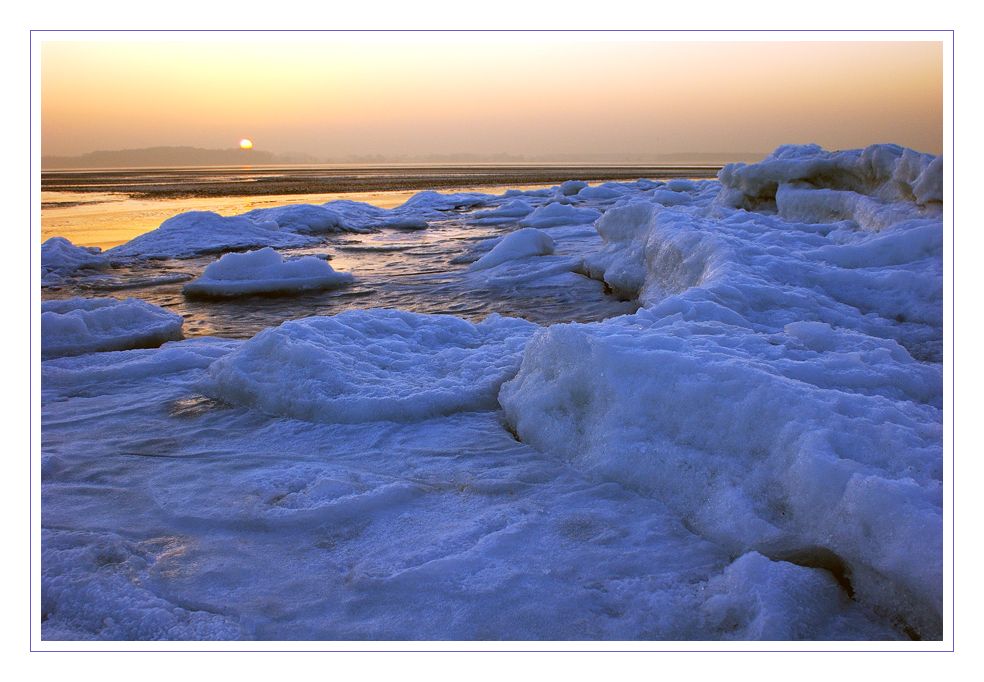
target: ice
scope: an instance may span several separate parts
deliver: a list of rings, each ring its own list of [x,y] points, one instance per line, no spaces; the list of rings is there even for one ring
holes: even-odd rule
[[[182,317],[138,299],[90,298],[75,298],[64,300],[43,301],[41,308],[42,357],[47,358],[96,352],[158,346],[167,341],[182,338]]]
[[[485,205],[494,199],[493,195],[470,192],[445,194],[433,191],[424,191],[416,194],[405,202],[398,210],[407,211],[431,210],[436,211],[451,211]]]
[[[525,201],[516,199],[491,210],[481,211],[473,213],[469,216],[469,222],[476,225],[495,225],[516,223],[521,218],[525,217],[533,210],[533,206]]]
[[[499,385],[518,368],[520,352],[536,326],[522,320],[493,316],[476,325],[454,317],[421,315],[407,312],[379,309],[292,321],[259,334],[230,356],[216,362],[210,369],[211,382],[203,391],[230,404],[253,406],[269,414],[324,422],[399,421],[416,420],[463,411],[495,408]]]
[[[844,595],[825,572],[751,555],[735,561],[724,549],[686,530],[659,500],[613,483],[597,482],[519,442],[503,429],[497,411],[470,412],[413,422],[317,423],[279,417],[205,398],[195,392],[215,358],[231,357],[248,343],[199,339],[168,344],[161,348],[57,359],[43,363],[44,458],[42,468],[42,634],[44,639],[461,640],[669,640],[768,637],[856,639],[893,639],[901,636]]]
[[[572,206],[554,202],[542,207],[538,208],[518,223],[525,227],[546,228],[567,225],[590,223],[597,219],[600,215],[599,211],[589,208],[576,208]]]
[[[42,280],[49,279],[70,273],[80,269],[101,269],[109,266],[109,261],[98,248],[90,247],[78,247],[66,238],[58,237],[52,237],[43,243],[41,247],[41,258]]]
[[[944,633],[943,288],[942,159],[884,145],[835,153],[812,146],[781,147],[760,164],[728,166],[718,180],[582,184],[493,196],[421,194],[395,210],[342,201],[325,205],[343,229],[369,230],[416,220],[429,224],[427,233],[389,235],[396,245],[356,244],[353,249],[424,247],[432,263],[472,262],[472,266],[424,272],[412,280],[431,304],[464,310],[463,290],[500,301],[503,313],[530,301],[547,308],[554,298],[595,299],[605,289],[626,301],[601,322],[578,324],[546,318],[544,326],[496,314],[477,324],[449,316],[374,309],[292,320],[243,341],[204,338],[166,343],[162,347],[47,359],[42,363],[43,637],[56,638],[226,639],[847,640],[940,639]],[[253,215],[275,235],[336,229],[312,226],[307,209]],[[455,246],[434,246],[447,233]]]
[[[229,253],[207,266],[200,277],[184,286],[183,290],[186,296],[209,297],[230,297],[260,294],[286,294],[337,287],[352,282],[354,278],[349,273],[337,272],[325,261],[314,256],[308,256],[286,260],[274,249],[268,247],[259,250],[242,253]]]
[[[281,230],[303,234],[327,234],[340,232],[348,230],[340,213],[325,206],[306,204],[296,204],[287,206],[259,209],[247,212],[241,216],[260,224],[273,222]]]
[[[570,180],[562,183],[558,188],[560,194],[567,196],[576,195],[584,189],[588,187],[588,183],[577,180]]]
[[[554,242],[548,234],[535,228],[524,228],[508,234],[489,252],[472,264],[471,269],[478,270],[492,268],[506,261],[550,254],[554,252]]]
[[[750,209],[772,206],[786,219],[808,222],[829,222],[833,220],[852,219],[867,229],[876,230],[908,218],[939,214],[942,197],[942,162],[940,158],[892,145],[873,145],[862,150],[827,152],[815,145],[787,146],[779,148],[761,163],[749,165],[739,163],[726,166],[718,173],[723,189],[719,199],[723,204]]]
[[[806,547],[819,547],[845,563],[857,598],[924,637],[938,638],[942,631],[942,310],[942,222],[937,211],[923,211],[901,178],[923,177],[936,162],[893,147],[827,154],[812,148],[783,148],[760,165],[722,171],[725,196],[730,182],[755,198],[776,177],[807,176],[830,183],[841,173],[898,219],[887,220],[878,232],[841,214],[820,216],[815,210],[807,223],[782,217],[782,184],[779,217],[762,202],[731,212],[702,194],[692,205],[668,207],[641,200],[611,208],[596,224],[605,246],[584,258],[587,272],[644,304],[636,315],[592,325],[555,325],[536,334],[527,347],[519,374],[503,386],[499,400],[519,438],[599,477],[653,493],[681,515],[688,527],[732,550],[777,556]],[[832,205],[830,188],[798,185],[804,204]]]
[[[192,211],[179,214],[163,222],[157,229],[139,236],[122,245],[109,250],[106,255],[113,258],[139,258],[143,259],[188,258],[196,255],[268,246],[277,247],[298,247],[317,243],[319,239],[281,230],[275,221],[256,222],[244,216],[225,217],[210,211]]]
[[[603,202],[617,199],[627,194],[629,190],[626,186],[618,183],[604,183],[600,185],[592,187],[584,187],[576,195],[579,200],[586,201],[596,201]]]

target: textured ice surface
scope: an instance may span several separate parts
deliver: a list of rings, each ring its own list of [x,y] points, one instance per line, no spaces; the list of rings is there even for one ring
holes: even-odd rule
[[[374,309],[286,322],[243,342],[196,338],[152,349],[48,359],[42,365],[42,630],[44,638],[473,639],[937,639],[943,634],[943,251],[942,160],[888,145],[834,154],[808,146],[781,148],[760,164],[730,166],[713,181],[581,183],[494,196],[421,194],[395,210],[344,201],[325,205],[347,231],[417,220],[431,226],[422,233],[390,233],[409,244],[453,223],[458,269],[420,274],[413,285],[451,309],[464,287],[510,304],[549,290],[577,298],[604,288],[628,300],[625,315],[590,324],[537,325],[497,315],[477,324],[449,317]],[[296,209],[261,221],[273,234],[328,233],[337,225],[321,210]],[[541,238],[525,226],[547,226],[554,253],[532,257]]]
[[[617,290],[637,295],[645,308],[635,315],[593,325],[556,325],[538,333],[528,345],[519,375],[504,385],[499,401],[521,439],[598,476],[656,494],[699,534],[735,551],[833,553],[851,575],[856,597],[926,638],[942,635],[942,278],[943,225],[938,213],[926,213],[901,186],[900,176],[921,178],[939,164],[892,148],[826,155],[811,149],[781,151],[761,165],[723,171],[722,177],[758,197],[751,179],[822,173],[827,184],[847,183],[881,201],[895,197],[883,212],[907,217],[884,224],[879,233],[841,215],[812,211],[808,222],[788,221],[772,212],[726,211],[707,195],[684,207],[637,202],[610,209],[596,224],[605,248],[584,258],[587,270]],[[796,189],[816,193],[822,206],[829,188]]]
[[[408,421],[465,411],[495,408],[499,385],[516,371],[523,346],[536,326],[522,320],[494,316],[477,325],[451,316],[433,316],[379,309],[292,321],[260,333],[235,352],[210,367],[210,381],[203,391],[230,404],[254,406],[269,414],[326,422]]]
[[[183,320],[180,316],[137,299],[120,300],[112,298],[73,299],[43,302],[41,308],[41,339],[42,357],[46,358],[95,352],[158,346],[167,341],[180,339]]]
[[[247,344],[198,338],[145,350],[51,360],[42,367],[45,450],[42,462],[42,632],[44,639],[299,639],[303,640],[414,639],[590,639],[894,638],[900,635],[843,593],[825,570],[747,557],[735,561],[727,550],[688,531],[658,499],[617,484],[595,480],[516,440],[502,427],[498,411],[466,412],[416,421],[343,424],[295,420],[205,398],[196,392],[216,358],[232,358]]]
[[[185,285],[183,291],[188,296],[231,297],[258,294],[293,293],[337,287],[351,282],[353,278],[350,273],[336,272],[325,260],[310,256],[294,259],[285,259],[272,248],[266,248],[245,253],[230,253],[206,267],[201,277]]]

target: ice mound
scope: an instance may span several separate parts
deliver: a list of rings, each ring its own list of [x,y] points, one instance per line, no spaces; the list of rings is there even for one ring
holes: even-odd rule
[[[159,346],[164,342],[182,338],[183,317],[137,299],[120,300],[112,298],[74,299],[45,301],[41,306],[41,346],[43,359],[61,356]]]
[[[521,220],[519,224],[524,227],[546,228],[567,225],[591,223],[601,215],[599,211],[589,208],[576,208],[572,206],[555,202],[539,208]]]
[[[690,528],[734,551],[792,549],[801,546],[822,546],[839,556],[850,568],[859,598],[907,622],[927,637],[939,636],[942,589],[942,416],[935,399],[943,390],[938,368],[913,361],[902,349],[831,338],[820,329],[792,329],[794,338],[752,333],[725,323],[669,317],[648,327],[628,317],[606,325],[555,325],[537,334],[529,344],[518,376],[503,386],[499,399],[509,420],[522,440],[596,474],[655,494],[683,517]],[[838,345],[838,352],[824,352],[827,344]]]
[[[558,189],[559,193],[565,196],[569,196],[576,195],[584,189],[588,187],[588,183],[580,180],[569,180],[559,184]]]
[[[68,239],[61,237],[52,237],[44,242],[41,247],[41,259],[42,281],[53,276],[68,274],[82,268],[90,269],[102,269],[109,265],[108,259],[102,254],[100,249],[92,247],[77,247]]]
[[[261,294],[278,294],[293,293],[337,287],[354,281],[350,273],[336,272],[326,261],[311,255],[286,261],[275,249],[267,247],[256,251],[226,254],[206,268],[198,279],[185,285],[183,291],[187,296],[210,297],[231,297]]]
[[[604,202],[614,200],[626,195],[630,191],[628,187],[620,183],[609,182],[594,186],[586,186],[579,191],[576,195],[579,200],[586,201],[597,201]]]
[[[247,212],[241,216],[260,224],[274,222],[280,230],[304,234],[323,234],[347,231],[348,227],[344,223],[342,215],[326,206],[307,204],[297,204],[286,206],[258,209]]]
[[[478,225],[493,225],[513,223],[526,216],[534,209],[529,203],[522,200],[516,199],[505,204],[495,209],[475,212],[469,216],[469,222]]]
[[[203,389],[210,395],[226,402],[254,407],[270,414],[323,422],[412,421],[461,411],[495,409],[499,386],[517,370],[523,346],[537,326],[523,320],[493,316],[476,325],[454,317],[375,309],[292,321],[260,333],[235,352],[211,365],[209,385]]]
[[[922,638],[942,635],[942,588],[943,227],[938,206],[920,206],[915,187],[929,186],[939,166],[933,158],[892,147],[829,154],[810,148],[784,148],[758,166],[732,167],[722,178],[724,196],[740,185],[754,197],[761,197],[752,180],[769,185],[781,208],[789,191],[804,209],[778,214],[731,208],[705,188],[689,191],[691,202],[667,207],[654,198],[617,204],[595,223],[603,248],[584,257],[584,271],[644,306],[637,314],[590,325],[554,325],[537,333],[527,346],[518,376],[503,385],[499,400],[520,439],[596,475],[653,493],[681,515],[688,527],[737,553],[757,551],[773,559],[796,555],[836,558],[860,602]],[[861,219],[868,199],[877,206],[871,219]],[[812,187],[789,179],[811,177]]]
[[[318,239],[281,230],[276,222],[271,221],[259,223],[243,216],[225,217],[210,211],[190,211],[175,216],[163,222],[157,229],[139,236],[106,252],[111,257],[144,258],[158,259],[169,258],[187,258],[203,254],[268,246],[279,247],[298,247],[317,243]]]
[[[397,209],[405,212],[425,210],[442,211],[451,211],[484,205],[496,197],[492,195],[470,192],[445,194],[434,191],[423,191],[416,194]]]
[[[872,639],[882,639],[886,635],[873,629],[860,612],[850,610],[851,600],[827,571],[798,566],[787,562],[774,562],[754,551],[740,557],[720,575],[708,581],[704,591],[705,600],[698,609],[706,631],[720,633],[721,639],[743,641],[812,640],[834,640],[866,633]]]
[[[726,165],[718,174],[723,188],[718,201],[724,205],[751,210],[774,210],[785,219],[808,222],[827,222],[851,219],[867,229],[877,230],[905,219],[939,213],[943,188],[942,158],[892,145],[873,145],[861,150],[827,152],[817,145],[781,146],[762,162],[751,165],[740,163]]]
[[[486,254],[472,264],[471,269],[478,270],[492,268],[507,261],[537,256],[553,254],[555,244],[553,239],[545,233],[535,228],[523,228],[507,235],[503,238]]]

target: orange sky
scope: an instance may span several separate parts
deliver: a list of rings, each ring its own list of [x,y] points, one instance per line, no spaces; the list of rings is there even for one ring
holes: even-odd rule
[[[778,144],[816,142],[832,150],[890,141],[938,155],[942,147],[943,67],[941,42],[764,42],[725,43],[490,40],[457,35],[429,43],[407,34],[391,34],[383,39],[355,41],[324,38],[294,42],[44,42],[41,54],[42,150],[45,155],[73,155],[95,150],[184,145],[212,148],[234,148],[242,137],[252,138],[257,149],[339,158],[351,155],[491,154],[504,153],[528,156],[772,151]]]

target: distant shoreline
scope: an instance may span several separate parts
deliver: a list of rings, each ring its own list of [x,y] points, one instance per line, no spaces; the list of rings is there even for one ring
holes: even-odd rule
[[[383,191],[450,190],[481,185],[521,185],[555,183],[573,179],[593,182],[686,177],[714,179],[722,165],[543,165],[506,165],[484,164],[452,165],[415,165],[247,166],[42,170],[41,191],[83,193],[120,193],[136,198],[162,198],[252,196]]]

